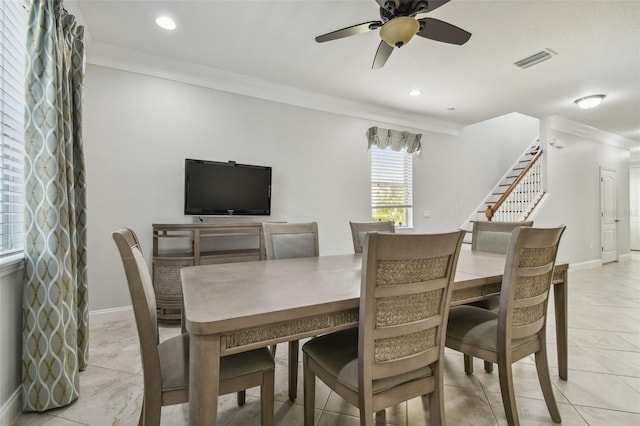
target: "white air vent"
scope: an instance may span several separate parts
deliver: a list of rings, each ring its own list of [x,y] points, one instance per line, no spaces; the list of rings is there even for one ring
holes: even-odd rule
[[[513,63],[517,66],[524,69],[532,66],[541,62],[551,59],[552,56],[558,54],[550,49],[547,48],[543,50],[530,56]]]

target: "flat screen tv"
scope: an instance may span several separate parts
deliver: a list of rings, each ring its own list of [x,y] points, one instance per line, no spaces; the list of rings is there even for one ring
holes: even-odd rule
[[[270,215],[272,168],[267,166],[246,165],[233,162],[223,162],[189,159],[185,159],[185,180],[184,211],[185,215]]]

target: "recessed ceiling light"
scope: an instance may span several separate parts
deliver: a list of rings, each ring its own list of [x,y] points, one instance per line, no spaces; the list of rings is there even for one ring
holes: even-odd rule
[[[596,107],[600,104],[605,97],[602,93],[598,95],[592,95],[583,97],[578,99],[574,101],[580,108],[584,109],[588,109]]]
[[[174,20],[167,16],[160,16],[155,21],[157,25],[164,29],[168,30],[172,30],[176,28],[176,24]]]
[[[423,91],[416,89],[409,91],[408,95],[414,97],[418,96],[422,94],[422,92]]]

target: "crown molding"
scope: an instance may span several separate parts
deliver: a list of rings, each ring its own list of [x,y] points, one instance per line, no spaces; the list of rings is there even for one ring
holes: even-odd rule
[[[551,130],[558,131],[580,137],[583,137],[598,142],[619,148],[630,150],[634,149],[637,145],[636,143],[619,135],[611,133],[557,116],[550,116],[547,121]]]
[[[291,86],[270,82],[251,77],[159,56],[136,50],[93,41],[86,46],[86,62],[91,64],[160,78],[242,95],[281,103],[393,125],[457,136],[464,125],[434,118],[424,115],[402,112],[329,96],[316,92],[299,89]]]

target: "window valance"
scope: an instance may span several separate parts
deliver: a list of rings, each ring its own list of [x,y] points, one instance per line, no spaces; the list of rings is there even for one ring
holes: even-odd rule
[[[394,151],[399,151],[405,147],[408,154],[419,154],[421,150],[421,140],[422,134],[415,134],[408,132],[391,129],[387,129],[376,127],[371,127],[368,131],[368,144],[369,148],[374,145],[381,149],[385,149],[389,147]]]

